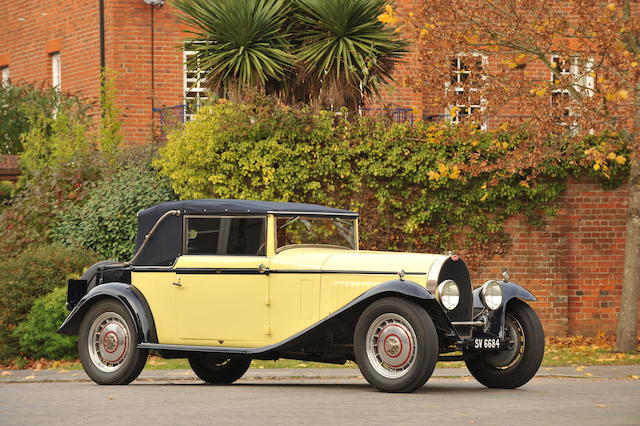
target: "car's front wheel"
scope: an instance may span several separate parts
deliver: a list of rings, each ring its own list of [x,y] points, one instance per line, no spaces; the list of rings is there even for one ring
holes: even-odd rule
[[[86,373],[95,382],[99,384],[127,384],[136,379],[144,367],[149,350],[137,348],[137,330],[135,324],[128,311],[119,302],[112,300],[97,301],[86,313],[80,326],[78,341],[78,350],[81,362]]]
[[[230,384],[241,378],[249,368],[251,361],[250,359],[225,359],[207,354],[199,354],[188,358],[189,364],[197,376],[202,380],[208,383],[215,384]]]
[[[470,372],[479,382],[488,387],[493,388],[513,389],[521,386],[528,382],[536,373],[542,363],[545,342],[543,328],[534,310],[527,304],[519,300],[514,300],[508,305],[505,324],[505,337],[511,341],[511,348],[495,352],[486,352],[474,354],[465,361]]]
[[[437,333],[433,322],[425,310],[413,302],[398,298],[384,298],[373,303],[364,310],[357,323],[354,334],[354,353],[357,364],[367,381],[381,391],[390,392],[411,392],[421,387],[432,375],[438,356],[439,343]]]

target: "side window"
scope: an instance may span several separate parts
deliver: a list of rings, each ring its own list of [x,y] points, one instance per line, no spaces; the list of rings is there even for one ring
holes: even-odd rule
[[[204,217],[188,217],[186,225],[186,235],[185,254],[233,255],[265,255],[265,218],[226,218]]]

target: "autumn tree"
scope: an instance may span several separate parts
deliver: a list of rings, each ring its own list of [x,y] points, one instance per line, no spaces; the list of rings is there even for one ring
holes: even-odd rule
[[[526,129],[530,137],[500,162],[488,165],[486,169],[513,171],[530,164],[532,170],[544,160],[565,161],[575,150],[582,149],[580,141],[591,134],[609,136],[600,146],[584,151],[585,164],[606,176],[612,163],[622,163],[627,160],[618,154],[621,147],[615,145],[620,139],[631,153],[624,275],[616,347],[621,351],[635,351],[638,295],[640,291],[640,58],[640,3],[636,0],[578,0],[558,1],[536,0],[472,0],[461,2],[430,0],[415,10],[407,11],[405,30],[410,34],[425,66],[407,82],[422,91],[429,104],[435,107],[445,106],[451,121],[469,121],[468,130],[473,131],[480,126]],[[518,113],[503,114],[510,107],[517,106]],[[541,73],[529,72],[540,68],[548,77],[540,78]]]

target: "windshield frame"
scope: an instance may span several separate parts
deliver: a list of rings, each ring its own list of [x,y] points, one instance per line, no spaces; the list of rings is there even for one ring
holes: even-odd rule
[[[348,215],[333,215],[306,213],[286,213],[282,214],[273,214],[273,231],[272,235],[274,240],[273,245],[276,254],[294,248],[322,248],[348,250],[359,250],[359,221],[358,216]],[[353,220],[354,225],[353,226],[354,248],[328,244],[311,244],[307,243],[299,244],[291,244],[278,247],[278,219],[284,219],[292,220],[298,217],[305,218],[328,219],[336,219]]]

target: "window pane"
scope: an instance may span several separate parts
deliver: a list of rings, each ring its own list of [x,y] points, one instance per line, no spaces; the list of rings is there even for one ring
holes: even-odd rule
[[[327,245],[355,249],[355,220],[343,218],[322,218],[293,216],[295,217],[281,217],[277,219],[277,248],[300,245]]]
[[[265,233],[265,218],[188,218],[187,223],[187,235],[186,254],[234,255],[264,255],[265,251],[264,237]]]
[[[3,85],[8,85],[10,81],[10,70],[8,66],[6,66],[1,68],[1,81]]]
[[[52,87],[57,89],[61,89],[61,66],[60,53],[52,53],[51,56],[52,78]]]
[[[189,218],[187,222],[187,254],[217,254],[220,231],[220,218]]]
[[[226,252],[229,255],[264,255],[265,251],[264,236],[265,236],[264,223],[264,219],[260,218],[251,218],[241,219],[231,219],[228,242]]]

